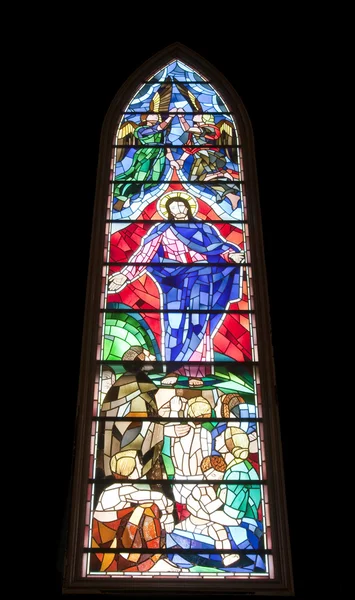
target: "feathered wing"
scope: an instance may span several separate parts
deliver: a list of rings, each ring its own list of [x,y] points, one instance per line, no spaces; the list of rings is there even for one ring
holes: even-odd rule
[[[231,146],[236,145],[236,137],[234,128],[232,122],[226,119],[224,119],[215,124],[219,129],[221,134],[216,143],[219,146],[224,146],[226,145]],[[229,158],[232,162],[236,162],[233,157],[233,153],[232,148],[225,148],[225,151]]]
[[[132,121],[128,120],[122,123],[118,129],[116,143],[120,147],[116,148],[116,158],[117,162],[122,161],[126,154],[129,146],[136,145],[140,145],[139,139],[134,136],[134,132],[138,124]],[[168,112],[172,91],[171,81],[171,77],[167,77],[164,82],[153,96],[149,108],[150,112]]]
[[[171,78],[169,75],[154,95],[150,103],[149,108],[150,112],[163,113],[168,113],[171,100],[172,92]]]
[[[172,81],[169,75],[154,95],[150,103],[150,112],[155,112],[160,113],[161,119],[164,120],[168,115],[171,100],[172,92]],[[165,139],[169,135],[171,127],[171,121],[165,130]]]
[[[138,125],[132,121],[129,120],[122,123],[118,129],[116,141],[116,144],[121,147],[116,148],[116,162],[122,161],[124,157],[127,152],[127,147],[133,145],[140,141],[136,139],[134,135],[134,131]]]
[[[186,99],[190,106],[192,110],[192,112],[199,113],[203,113],[203,109],[201,104],[191,91],[181,82],[174,78],[174,82],[182,96]]]

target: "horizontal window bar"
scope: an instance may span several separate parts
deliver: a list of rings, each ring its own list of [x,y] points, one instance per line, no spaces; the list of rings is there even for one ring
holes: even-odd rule
[[[188,144],[185,142],[178,144],[170,142],[171,143],[152,143],[141,145],[143,144],[113,144],[112,147],[115,148],[153,148],[157,147],[166,148],[175,148],[179,149],[184,146],[188,146],[189,149],[194,148],[205,149],[203,148],[209,149],[217,146],[219,150],[224,148],[233,149],[239,148],[243,147],[239,144],[226,144],[220,145],[212,142],[208,144],[204,143],[205,144]]]
[[[258,550],[234,549],[211,548],[209,549],[204,548],[184,549],[177,546],[166,548],[138,548],[134,547],[124,548],[100,548],[102,547],[92,548],[84,547],[83,550],[86,553],[96,553],[100,554],[104,553],[113,554],[123,553],[136,554],[185,554],[196,554],[209,556],[211,554],[241,554],[245,555],[252,554],[272,554],[272,551],[267,549],[262,548]]]
[[[121,417],[117,416],[113,417],[108,417],[100,416],[91,418],[93,421],[106,422],[126,421],[127,422],[151,422],[174,423],[186,423],[190,422],[195,423],[209,423],[213,422],[224,423],[228,423],[232,421],[239,422],[262,422],[264,419],[255,417],[240,418],[233,416],[228,418],[212,417],[205,418],[189,417],[164,417],[157,415],[159,416],[137,417]],[[236,391],[234,395],[238,395]]]
[[[204,111],[203,109],[200,111],[197,110],[193,111],[184,111],[183,113],[173,112],[171,110],[163,111],[137,110],[123,111],[119,114],[124,115],[155,114],[159,115],[166,114],[176,115],[180,114],[185,115],[193,115],[197,114],[212,115],[224,116],[225,115],[233,115],[234,113],[227,111],[223,111],[219,112],[215,111]]]
[[[158,185],[162,183],[169,183],[176,184],[178,183],[187,184],[187,183],[198,186],[217,185],[222,182],[232,185],[244,184],[244,180],[236,179],[234,181],[228,180],[224,180],[220,177],[214,180],[204,181],[185,179],[181,179],[177,181],[170,179],[165,179],[153,180],[147,179],[143,181],[128,179],[130,180],[118,179],[110,179],[109,182],[110,184],[121,183],[132,183],[132,182],[143,185],[150,184]]]
[[[176,84],[176,81],[180,84],[196,84],[194,85],[203,84],[212,84],[214,83],[209,80],[178,80],[174,81],[173,80],[167,81],[163,80],[165,79],[151,78],[153,79],[143,81],[142,84],[158,83],[162,83],[170,85]]]
[[[157,225],[157,220],[147,219],[107,219],[106,222],[109,223],[124,223],[131,224],[136,223],[143,224],[147,224],[151,223],[153,225]],[[206,221],[199,220],[200,222],[210,224],[219,224],[226,225],[224,224],[230,225],[247,223],[247,220],[242,220],[232,219],[227,221],[223,219],[206,219]],[[163,222],[171,223],[175,223],[177,221],[173,219],[162,219]],[[188,219],[183,221],[185,223],[195,223],[197,219],[193,220]]]
[[[198,261],[191,263],[186,263],[178,261],[174,262],[132,262],[127,261],[125,262],[103,262],[102,265],[115,266],[152,266],[156,267],[159,266],[163,268],[168,267],[200,267],[204,266],[213,267],[220,267],[224,269],[229,267],[232,268],[236,268],[242,266],[251,266],[251,263],[246,262],[240,263],[230,262],[218,262]]]
[[[177,361],[144,361],[144,365],[160,366],[161,364],[178,365],[187,365],[185,366],[196,365],[204,366],[207,365],[224,366],[229,367],[231,363],[237,365],[237,364],[242,366],[246,364],[251,365],[257,365],[260,363],[257,361],[247,361],[249,360],[242,361],[238,361],[231,358],[229,361],[185,361],[181,360]],[[115,364],[119,365],[121,364],[131,362],[127,360],[125,361],[119,360],[104,360],[100,361],[96,361],[100,364]]]
[[[197,485],[237,485],[241,484],[246,485],[266,485],[269,481],[260,479],[256,480],[244,479],[212,480],[208,479],[197,479],[195,480],[179,479],[126,479],[108,480],[104,478],[88,478],[89,483],[107,483],[108,485],[123,484],[127,485],[132,483],[139,484],[157,484],[162,485],[167,483],[172,484]]]
[[[190,313],[197,314],[239,314],[253,314],[256,312],[253,310],[236,310],[230,309],[226,310],[212,309],[195,309],[191,310],[185,309],[186,310],[178,309],[138,309],[124,308],[120,309],[114,308],[110,308],[106,309],[100,309],[100,313],[110,313],[125,314],[130,313],[138,314],[143,313],[158,314],[162,313],[171,314],[179,313],[180,314]]]

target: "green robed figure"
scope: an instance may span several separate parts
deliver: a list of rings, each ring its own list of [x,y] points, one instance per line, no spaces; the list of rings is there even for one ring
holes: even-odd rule
[[[130,198],[141,191],[142,182],[150,181],[144,185],[145,191],[158,183],[162,176],[165,165],[165,161],[167,157],[172,167],[179,168],[170,150],[164,148],[164,131],[173,119],[177,109],[173,108],[163,122],[161,115],[155,113],[168,111],[171,97],[172,86],[168,78],[155,94],[149,106],[151,113],[142,115],[139,125],[131,121],[124,121],[118,130],[117,141],[118,146],[124,142],[125,146],[117,148],[116,158],[117,162],[122,161],[128,148],[137,142],[142,145],[135,152],[131,166],[128,170],[115,177],[114,192],[114,209],[120,211]]]

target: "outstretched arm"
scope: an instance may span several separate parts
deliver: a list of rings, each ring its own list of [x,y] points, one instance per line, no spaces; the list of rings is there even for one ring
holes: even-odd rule
[[[154,125],[148,126],[150,125],[145,125],[138,127],[134,133],[136,137],[141,139],[162,131],[166,128],[174,117],[174,113],[171,117],[170,114],[165,120],[161,122]],[[177,109],[173,109],[169,112],[175,113]]]
[[[226,262],[243,263],[245,260],[245,252],[240,249],[237,244],[232,243],[225,239],[217,228],[207,223],[203,223],[202,226],[205,235],[209,238],[210,242],[209,250],[206,251],[207,256],[219,254]]]
[[[115,273],[109,277],[109,290],[112,291],[117,292],[123,289],[128,282],[138,278],[142,275],[146,268],[146,264],[138,265],[129,264],[123,268],[120,272]],[[142,244],[130,258],[130,263],[145,263],[149,264],[156,253],[161,242],[162,234],[161,234],[148,241],[150,242],[145,243],[143,238]]]
[[[180,169],[180,165],[178,161],[176,161],[170,149],[168,148],[167,147],[166,153],[166,157],[169,161],[172,168],[174,167],[178,170]]]
[[[174,117],[177,110],[176,108],[172,108],[170,111],[171,114],[172,112],[172,117],[170,114],[163,122],[159,123],[159,124],[157,128],[159,130],[164,130],[172,120]]]
[[[228,251],[222,254],[223,258],[229,262],[230,261],[231,261],[235,263],[240,264],[245,262],[245,254],[243,251],[239,251],[239,252],[233,249],[230,250],[232,251]]]
[[[179,119],[181,125],[184,131],[188,131],[190,128],[190,127],[185,118],[184,114],[184,110],[181,108],[179,108],[177,112],[177,115]]]

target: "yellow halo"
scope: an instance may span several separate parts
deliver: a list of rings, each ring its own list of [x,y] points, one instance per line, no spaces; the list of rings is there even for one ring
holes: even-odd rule
[[[164,195],[158,200],[157,204],[157,208],[158,212],[164,219],[168,219],[168,212],[166,208],[166,205],[169,199],[174,198],[179,198],[183,199],[187,201],[190,207],[192,215],[195,216],[198,208],[196,199],[189,194],[183,191],[173,191]]]

